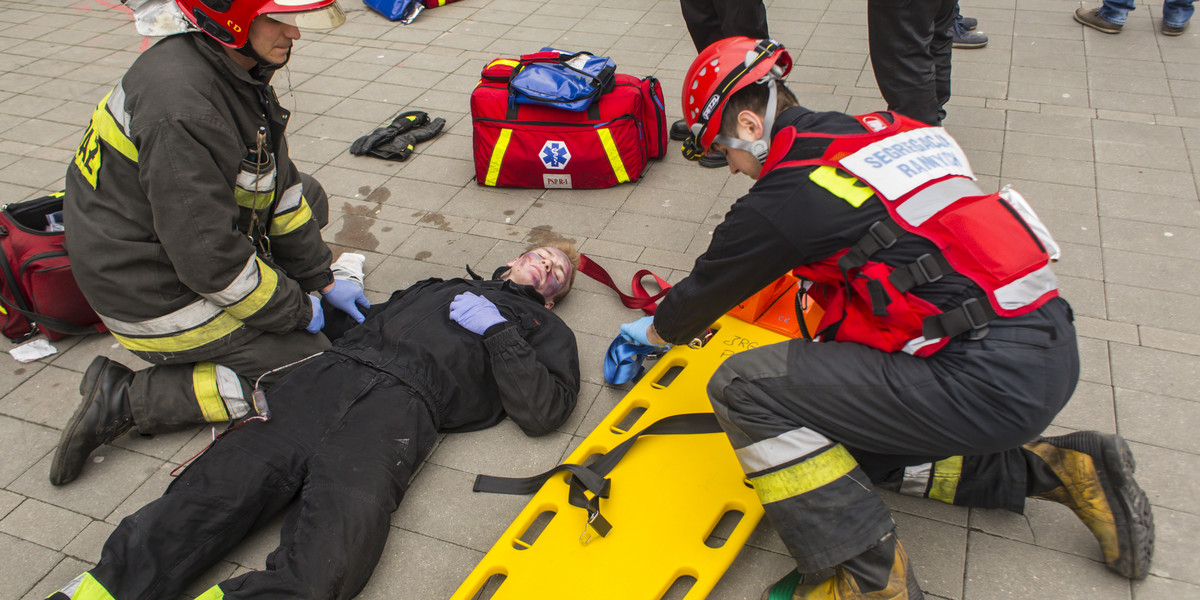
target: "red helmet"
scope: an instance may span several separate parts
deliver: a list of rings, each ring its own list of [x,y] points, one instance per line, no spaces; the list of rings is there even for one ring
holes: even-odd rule
[[[758,40],[746,37],[732,37],[720,40],[705,48],[692,63],[685,77],[682,97],[683,115],[693,135],[684,145],[684,155],[694,160],[703,155],[716,139],[720,131],[723,108],[730,97],[738,91],[753,83],[765,83],[771,86],[770,101],[766,117],[768,137],[774,120],[775,98],[774,82],[789,74],[793,61],[783,45],[771,39]],[[750,152],[765,157],[766,141]],[[729,146],[740,147],[737,140]]]
[[[336,0],[175,0],[187,20],[224,45],[233,48],[245,47],[251,22],[256,18],[264,15],[303,29],[325,30],[332,29],[344,23],[346,16]]]

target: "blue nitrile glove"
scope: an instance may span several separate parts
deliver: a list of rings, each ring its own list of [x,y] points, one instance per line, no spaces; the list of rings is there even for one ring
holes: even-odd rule
[[[312,306],[312,318],[305,330],[312,335],[320,332],[324,325],[324,316],[320,298],[313,295],[308,295]]]
[[[336,279],[331,290],[323,295],[330,304],[349,315],[358,323],[362,323],[365,319],[364,315],[359,311],[359,306],[363,309],[369,309],[371,305],[365,296],[361,287],[350,280]]]
[[[635,321],[621,325],[620,330],[620,334],[627,342],[644,346],[652,346],[658,348],[669,346],[670,345],[665,343],[655,344],[649,341],[647,333],[649,328],[653,323],[653,316],[647,316]]]
[[[492,302],[486,298],[470,292],[465,292],[456,296],[451,302],[449,315],[451,319],[455,321],[468,330],[482,336],[491,326],[507,321]]]

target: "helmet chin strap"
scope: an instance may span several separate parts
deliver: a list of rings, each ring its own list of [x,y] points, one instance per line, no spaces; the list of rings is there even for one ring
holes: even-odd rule
[[[735,137],[719,134],[714,138],[714,142],[729,148],[741,150],[750,153],[761,164],[765,162],[769,151],[769,141],[772,133],[777,106],[776,76],[774,71],[779,67],[773,67],[771,73],[764,77],[769,90],[768,100],[763,121],[764,130],[760,139],[753,141],[746,141]]]
[[[246,42],[241,48],[236,49],[237,52],[256,61],[258,69],[269,72],[282,68],[290,59],[290,48],[287,57],[282,63],[274,63],[267,60],[258,54],[253,48],[248,38]]]

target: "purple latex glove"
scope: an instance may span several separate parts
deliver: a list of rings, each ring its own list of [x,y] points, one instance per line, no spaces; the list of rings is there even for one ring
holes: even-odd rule
[[[370,304],[365,296],[361,287],[349,280],[338,279],[334,281],[333,288],[323,295],[330,304],[349,315],[358,323],[362,323],[366,319],[358,308],[366,309],[370,308]]]
[[[463,327],[481,336],[492,326],[506,321],[492,302],[486,298],[470,292],[465,292],[456,296],[451,302],[449,316]]]
[[[324,325],[324,316],[320,298],[313,295],[308,295],[312,306],[312,319],[305,329],[308,333],[313,334],[320,332]]]

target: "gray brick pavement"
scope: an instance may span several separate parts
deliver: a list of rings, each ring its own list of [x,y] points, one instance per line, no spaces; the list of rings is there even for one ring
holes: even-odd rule
[[[1158,4],[1140,4],[1120,36],[1085,30],[1070,19],[1077,0],[1016,1],[969,2],[963,7],[992,39],[986,49],[955,51],[954,92],[946,125],[966,149],[985,188],[1011,182],[1036,206],[1066,248],[1057,272],[1079,319],[1084,381],[1050,433],[1089,428],[1119,431],[1131,441],[1158,523],[1158,550],[1150,578],[1135,584],[1108,573],[1087,530],[1062,506],[1032,500],[1026,514],[964,509],[887,494],[927,595],[956,600],[1006,598],[1171,599],[1200,597],[1199,423],[1200,323],[1200,203],[1200,35],[1160,36]],[[648,266],[674,282],[684,275],[728,204],[749,187],[750,181],[686,164],[676,152],[652,167],[641,183],[594,191],[492,190],[473,183],[467,97],[485,60],[549,45],[607,53],[627,72],[661,78],[672,118],[679,114],[678,89],[694,52],[674,0],[466,0],[425,12],[410,27],[388,23],[354,0],[344,0],[350,22],[331,34],[304,34],[289,68],[274,81],[284,104],[295,111],[289,135],[295,160],[322,181],[331,195],[332,218],[324,238],[337,250],[366,253],[368,295],[374,300],[423,277],[499,262],[526,243],[565,236],[605,262],[619,281]],[[48,461],[61,427],[77,402],[76,382],[94,354],[141,364],[105,336],[57,341],[59,354],[25,366],[0,355],[0,599],[42,598],[97,560],[102,542],[120,519],[163,491],[171,469],[205,445],[208,428],[148,439],[131,436],[96,453],[92,467],[70,487],[54,488],[47,483]],[[531,441],[507,423],[487,432],[445,438],[414,482],[409,498],[392,520],[392,536],[364,598],[442,598],[453,591],[524,503],[520,499],[474,496],[468,490],[474,472],[533,473],[565,456],[624,393],[603,383],[599,361],[617,323],[634,317],[597,284],[580,277],[576,294],[560,311],[579,334],[585,381],[577,413],[553,436]],[[99,0],[0,1],[0,202],[10,202],[57,190],[91,108],[146,45],[124,13]],[[882,108],[866,52],[865,1],[767,0],[771,31],[797,59],[790,82],[804,104],[815,109],[863,112]],[[405,164],[349,156],[347,143],[407,106],[447,117],[447,131]],[[790,567],[778,537],[761,527],[711,597],[752,598]],[[248,540],[189,589],[194,594],[232,574],[259,568],[277,538],[278,522]]]

